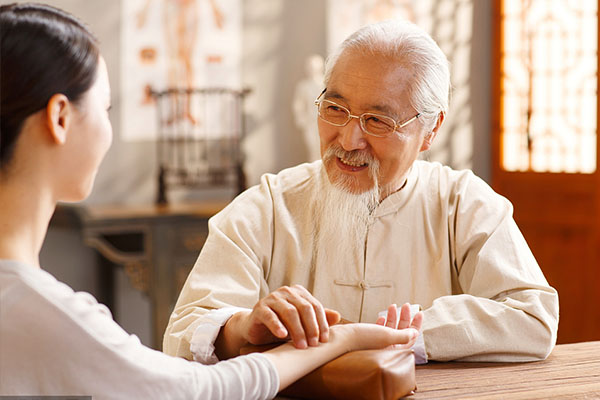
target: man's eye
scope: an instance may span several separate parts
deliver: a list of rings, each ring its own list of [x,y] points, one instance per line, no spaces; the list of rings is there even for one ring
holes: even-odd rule
[[[393,122],[386,119],[378,117],[373,115],[368,115],[370,116],[366,116],[365,121],[366,126],[370,129],[377,130],[383,130],[387,131],[394,128]]]
[[[332,112],[343,112],[343,110],[338,106],[333,105],[329,105],[327,109]]]
[[[387,126],[389,125],[389,122],[383,119],[379,118],[375,116],[370,116],[366,118],[367,122],[367,123],[376,125]]]

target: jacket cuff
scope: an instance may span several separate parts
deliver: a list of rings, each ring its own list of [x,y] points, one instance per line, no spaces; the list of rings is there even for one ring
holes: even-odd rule
[[[194,360],[203,364],[214,364],[219,361],[215,353],[215,349],[214,344],[221,329],[226,323],[235,313],[248,310],[248,309],[237,307],[227,307],[219,309],[214,309],[199,317],[199,323],[193,334],[190,344],[190,350]]]

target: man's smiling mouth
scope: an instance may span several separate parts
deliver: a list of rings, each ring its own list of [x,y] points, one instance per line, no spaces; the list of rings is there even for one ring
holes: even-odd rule
[[[354,161],[346,160],[338,157],[338,158],[340,161],[342,163],[349,166],[356,167],[361,167],[368,166],[368,163],[362,163]]]

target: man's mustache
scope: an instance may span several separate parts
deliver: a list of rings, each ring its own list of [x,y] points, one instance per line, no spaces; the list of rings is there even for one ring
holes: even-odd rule
[[[346,151],[338,144],[331,144],[326,150],[323,156],[323,160],[326,162],[336,157],[348,161],[355,163],[366,164],[372,165],[375,161],[375,158],[369,153],[363,150]]]

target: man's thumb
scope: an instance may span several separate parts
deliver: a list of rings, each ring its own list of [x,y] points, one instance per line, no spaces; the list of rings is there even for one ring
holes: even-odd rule
[[[339,323],[341,319],[341,317],[340,313],[336,311],[331,309],[325,308],[325,313],[327,321],[330,326]]]

